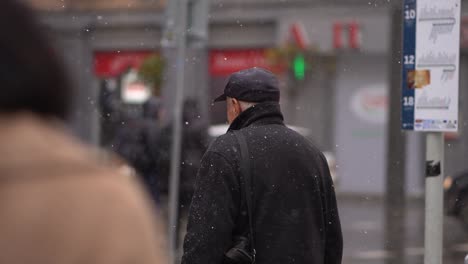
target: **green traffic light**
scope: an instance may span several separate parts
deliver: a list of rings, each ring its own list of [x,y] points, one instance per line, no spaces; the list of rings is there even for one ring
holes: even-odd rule
[[[293,67],[294,75],[295,79],[300,80],[304,80],[305,78],[306,65],[304,55],[302,54],[297,54],[294,59],[293,63]]]

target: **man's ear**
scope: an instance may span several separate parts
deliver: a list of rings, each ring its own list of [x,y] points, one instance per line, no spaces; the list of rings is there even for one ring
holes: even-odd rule
[[[232,104],[234,109],[236,110],[237,114],[240,114],[242,111],[241,105],[239,101],[237,99],[233,98],[232,99]]]

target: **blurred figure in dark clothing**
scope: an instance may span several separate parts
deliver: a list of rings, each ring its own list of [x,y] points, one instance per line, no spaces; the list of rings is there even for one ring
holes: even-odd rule
[[[201,159],[207,147],[208,142],[207,129],[207,124],[203,122],[199,115],[198,103],[193,100],[187,100],[184,105],[183,117],[184,127],[182,146],[182,151],[181,184],[180,205],[186,210],[188,210],[193,194],[195,187],[195,181],[198,170],[200,166]]]
[[[112,142],[114,134],[116,130],[121,124],[122,120],[121,111],[122,107],[122,103],[119,94],[120,92],[117,88],[117,80],[103,80],[101,83],[101,87],[99,91],[99,104],[101,116],[100,115],[101,125],[101,131],[100,142],[101,146],[108,147]]]
[[[203,122],[199,115],[198,103],[194,100],[189,99],[184,102],[183,117],[182,153],[181,164],[180,196],[179,199],[181,209],[188,209],[193,194],[196,175],[202,157],[207,147],[208,142],[207,129],[207,124]],[[161,172],[160,183],[162,193],[167,194],[168,190],[170,171],[171,148],[172,138],[172,123],[168,123],[162,130],[160,139],[158,144],[160,147],[159,156],[160,160],[159,164]]]
[[[83,145],[67,133],[63,123],[67,118],[72,94],[59,60],[40,31],[41,27],[36,23],[31,12],[14,0],[2,0],[0,11],[0,79],[2,95],[0,99],[0,166],[0,220],[0,263],[44,264],[65,263],[113,264],[118,263],[167,263],[161,221],[155,219],[147,199],[134,179],[124,176],[115,169],[98,163],[95,151]]]
[[[151,195],[154,202],[158,204],[160,199],[158,182],[159,174],[158,164],[160,147],[158,141],[160,134],[160,128],[158,124],[160,108],[160,102],[158,98],[153,97],[143,104],[143,117],[138,117],[127,115],[121,115],[126,117],[121,120],[121,124],[117,129],[115,137],[112,143],[112,148],[130,164],[135,169],[142,180],[147,190]]]
[[[208,140],[207,129],[207,124],[203,122],[199,115],[198,103],[194,100],[187,100],[184,102],[183,117],[183,128],[181,154],[179,198],[179,211],[178,213],[180,222],[188,212],[191,201],[195,188],[195,181],[198,168],[199,170],[201,158],[207,147]],[[171,149],[173,137],[172,128],[173,123],[168,123],[162,130],[158,141],[159,151],[159,165],[160,175],[158,184],[161,195],[168,195],[171,157]],[[177,233],[181,231],[179,223]]]

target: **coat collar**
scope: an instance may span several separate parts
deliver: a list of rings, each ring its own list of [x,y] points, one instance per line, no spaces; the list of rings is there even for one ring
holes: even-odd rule
[[[253,125],[257,126],[273,124],[277,124],[284,125],[283,121],[284,119],[279,104],[275,102],[266,102],[257,104],[249,108],[240,114],[233,122],[230,126],[228,131],[237,130]]]

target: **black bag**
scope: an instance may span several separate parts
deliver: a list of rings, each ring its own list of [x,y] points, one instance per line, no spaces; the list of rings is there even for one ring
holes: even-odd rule
[[[252,210],[252,179],[250,169],[250,159],[247,144],[244,135],[239,131],[234,131],[234,133],[240,146],[241,162],[240,161],[241,171],[241,186],[243,181],[245,187],[244,190],[247,206],[249,226],[249,232],[248,237],[242,236],[235,237],[233,243],[233,247],[226,252],[224,256],[223,264],[255,264],[256,253],[253,234]]]

